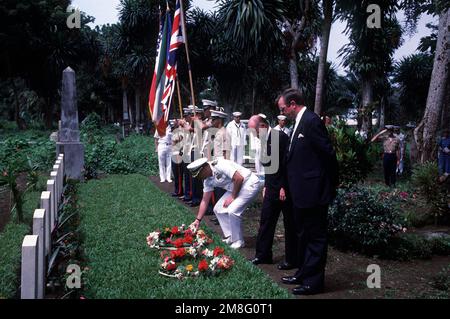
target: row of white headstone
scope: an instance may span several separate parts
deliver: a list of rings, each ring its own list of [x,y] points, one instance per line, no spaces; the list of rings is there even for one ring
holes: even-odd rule
[[[64,154],[59,154],[52,171],[50,174],[50,178],[47,182],[47,191],[42,192],[40,200],[40,209],[35,210],[33,217],[32,235],[25,236],[22,245],[21,278],[21,299],[42,299],[45,297],[46,279],[46,273],[48,264],[52,251],[51,243],[52,243],[51,237],[52,233],[58,224],[58,211],[62,198],[64,179]]]

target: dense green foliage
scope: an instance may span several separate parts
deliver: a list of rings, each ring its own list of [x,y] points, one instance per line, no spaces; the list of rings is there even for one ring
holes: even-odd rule
[[[133,134],[123,140],[119,128],[110,126],[101,128],[100,117],[94,113],[88,116],[81,126],[81,138],[85,145],[85,177],[89,179],[98,177],[99,174],[124,174],[139,173],[147,176],[156,174],[158,168],[157,159],[154,149],[154,142],[152,137],[143,135]]]
[[[356,129],[346,126],[344,121],[336,121],[334,124],[328,127],[329,133],[338,157],[340,181],[342,187],[347,187],[365,179],[373,166],[373,157],[371,156],[370,147],[368,143],[356,133]]]
[[[350,249],[356,251],[360,251],[367,254],[379,254],[388,247],[389,244],[396,234],[402,230],[400,220],[388,202],[384,201],[380,201],[378,197],[363,187],[356,187],[346,190],[339,190],[335,203],[330,209],[329,218],[329,232],[332,243],[337,247],[343,249]]]
[[[190,211],[153,186],[146,177],[140,175],[114,176],[80,185],[78,192],[81,217],[81,229],[84,239],[83,246],[89,270],[83,275],[87,285],[85,293],[88,298],[174,298],[178,299],[189,298],[289,298],[288,292],[275,284],[260,270],[247,261],[240,253],[225,247],[226,253],[231,255],[236,261],[234,268],[229,272],[219,277],[191,279],[180,281],[158,275],[160,260],[159,253],[149,249],[146,243],[146,236],[155,229],[182,223],[190,224],[194,218]],[[214,234],[209,229],[205,229],[213,238],[216,243],[223,245],[218,235]]]
[[[412,178],[413,185],[414,185],[432,208],[432,212],[435,216],[435,222],[450,222],[450,213],[448,207],[448,190],[446,186],[438,182],[439,174],[437,165],[433,162],[429,162],[417,166],[413,169]]]

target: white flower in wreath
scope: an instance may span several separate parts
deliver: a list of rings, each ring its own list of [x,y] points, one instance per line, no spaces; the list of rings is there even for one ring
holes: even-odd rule
[[[191,256],[195,258],[197,255],[197,250],[195,248],[191,247],[190,246],[187,250],[187,253]]]
[[[156,247],[157,244],[159,240],[159,237],[160,233],[158,232],[151,232],[147,238],[147,244],[152,248]]]
[[[217,265],[217,264],[220,259],[219,257],[216,257],[212,259],[210,263],[209,268],[214,271],[216,269]]]

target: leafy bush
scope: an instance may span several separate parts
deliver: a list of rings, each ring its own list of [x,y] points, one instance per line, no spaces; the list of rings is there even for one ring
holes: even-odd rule
[[[371,255],[377,254],[381,254],[395,237],[396,234],[402,231],[402,227],[399,223],[399,218],[396,214],[388,201],[380,201],[378,197],[367,189],[362,187],[353,187],[349,189],[339,189],[337,198],[329,213],[329,228],[330,240],[338,248],[346,250],[349,249]]]
[[[404,235],[396,237],[391,240],[390,244],[381,254],[381,258],[400,260],[405,261],[415,259],[429,259],[433,254],[433,244],[422,236],[414,234],[404,234]]]
[[[331,139],[337,154],[337,158],[339,163],[340,177],[341,185],[344,187],[348,187],[366,178],[373,166],[373,163],[369,145],[363,138],[356,134],[356,130],[353,128],[346,125],[344,121],[335,121],[333,125],[328,127]]]
[[[49,140],[49,133],[45,132],[28,131],[18,134],[6,135],[0,144],[0,170],[5,170],[6,168],[14,166],[20,172],[27,171],[30,166],[32,167],[37,166],[40,170],[45,171],[49,170],[55,158],[55,143]]]
[[[128,137],[122,142],[118,142],[113,135],[102,134],[96,135],[90,137],[90,142],[85,141],[85,175],[87,179],[95,178],[100,174],[104,173],[111,174],[126,174],[139,173],[145,175],[151,175],[156,174],[158,165],[156,155],[154,151],[153,142],[152,138],[140,135],[132,135]],[[88,136],[83,135],[83,139],[89,139]]]
[[[445,186],[439,183],[439,174],[437,165],[433,162],[429,162],[417,166],[413,169],[412,178],[413,185],[417,188],[420,194],[423,195],[429,205],[430,204],[432,211],[435,217],[435,222],[438,223],[449,219],[450,215],[447,200],[448,192]]]

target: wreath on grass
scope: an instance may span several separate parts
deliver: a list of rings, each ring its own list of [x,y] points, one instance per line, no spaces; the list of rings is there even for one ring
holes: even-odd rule
[[[150,248],[162,250],[160,256],[163,261],[160,266],[159,274],[168,277],[180,279],[191,277],[208,276],[216,276],[227,270],[231,269],[234,264],[234,260],[230,257],[224,254],[224,249],[220,247],[216,247],[212,250],[206,247],[213,242],[206,234],[203,230],[197,230],[193,228],[185,229],[185,224],[180,227],[176,226],[171,228],[165,228],[164,231],[157,231],[150,233],[147,239],[147,243]]]

